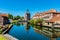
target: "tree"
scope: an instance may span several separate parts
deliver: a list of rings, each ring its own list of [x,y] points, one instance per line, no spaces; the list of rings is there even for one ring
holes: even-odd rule
[[[11,19],[13,19],[13,15],[12,14],[8,14],[8,17]]]
[[[15,15],[14,20],[17,20],[21,18],[20,16],[16,16]]]
[[[14,20],[16,20],[16,17],[13,17]]]
[[[42,23],[43,21],[43,19],[40,19],[40,18],[35,21],[38,23]]]
[[[23,17],[19,18],[22,20],[25,18]]]
[[[44,20],[39,18],[38,20],[37,18],[37,25],[39,23],[41,30],[43,25],[42,24]]]
[[[35,20],[32,19],[28,22],[31,22],[29,23],[33,25]]]
[[[17,20],[18,19],[22,18],[20,16],[16,16]]]

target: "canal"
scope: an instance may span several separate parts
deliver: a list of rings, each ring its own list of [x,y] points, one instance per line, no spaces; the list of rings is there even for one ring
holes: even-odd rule
[[[32,26],[27,26],[26,24],[24,25],[19,25],[13,24],[13,26],[9,32],[9,34],[16,38],[20,40],[52,40],[50,38],[40,33],[36,32]],[[60,40],[60,38],[56,38],[56,40]]]

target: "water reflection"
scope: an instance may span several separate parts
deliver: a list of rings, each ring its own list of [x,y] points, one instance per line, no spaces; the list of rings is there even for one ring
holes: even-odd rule
[[[37,30],[39,29],[34,29],[35,31],[36,32],[40,34],[42,34],[50,38],[50,40],[55,40],[60,37],[60,31],[57,30],[60,30],[60,29],[53,28],[49,28],[43,27],[44,28]],[[33,27],[37,27],[39,26],[35,26]]]
[[[41,34],[45,35],[45,36],[50,38],[50,40],[56,40],[59,36],[60,38],[60,31],[57,30],[60,30],[60,29],[50,28],[37,26],[36,25],[32,25],[32,27],[33,27],[35,32]],[[25,24],[25,28],[26,30],[24,31],[28,32],[29,32],[29,31],[31,27],[30,23],[28,22],[24,23],[22,22],[18,23],[13,23],[17,26],[24,25]],[[35,30],[35,28],[36,28],[36,29]]]
[[[26,26],[26,30],[29,31],[30,27],[30,25],[28,21],[25,26]]]
[[[46,30],[42,27],[34,25],[32,25],[32,27],[37,28],[37,29],[34,29],[36,33],[42,34],[50,38],[50,40],[56,40],[57,36],[57,34],[56,36],[57,32],[56,33],[54,29],[53,28],[51,32],[50,32],[48,27],[48,30]],[[27,21],[26,26],[26,27],[27,32],[30,28],[30,25]],[[40,30],[36,30],[38,29],[39,29]]]
[[[30,28],[30,23],[28,22],[20,22],[16,23],[12,23],[17,26],[24,25],[25,25],[26,30],[28,31]]]
[[[13,25],[19,26],[25,24],[21,22],[15,22],[17,23],[13,23]]]

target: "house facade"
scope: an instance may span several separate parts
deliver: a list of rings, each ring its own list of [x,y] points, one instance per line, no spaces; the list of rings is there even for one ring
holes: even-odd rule
[[[8,14],[0,14],[0,25],[3,25],[11,23],[10,22],[8,16]]]
[[[50,11],[39,13],[35,14],[32,18],[32,19],[36,19],[35,20],[39,18],[43,18],[45,22],[44,26],[45,25],[49,25],[52,26],[52,24],[60,24],[60,12],[58,12],[55,10],[48,10]]]

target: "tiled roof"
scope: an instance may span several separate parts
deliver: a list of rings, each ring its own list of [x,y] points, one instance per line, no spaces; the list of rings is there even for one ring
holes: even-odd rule
[[[42,11],[41,16],[48,14],[48,12],[43,12]]]
[[[8,14],[0,14],[0,16],[3,16],[8,17]]]
[[[32,17],[36,17],[41,15],[37,13],[38,14],[36,14]]]
[[[46,12],[38,13],[33,16],[40,16],[39,14],[41,14],[41,16],[42,16],[46,14],[53,13],[55,13],[60,14],[60,12],[57,12],[57,11],[53,9]]]
[[[48,21],[49,22],[54,22],[60,20],[60,15],[57,15],[55,16]]]
[[[54,22],[60,20],[60,12],[58,12],[55,10],[48,10],[50,11],[39,13],[36,14],[32,17],[38,17],[43,16],[47,14],[51,14],[52,12],[53,16],[50,20],[46,21],[48,22]],[[47,17],[48,19],[48,16],[43,17],[46,18]]]
[[[52,9],[47,12],[58,12],[56,10]]]

